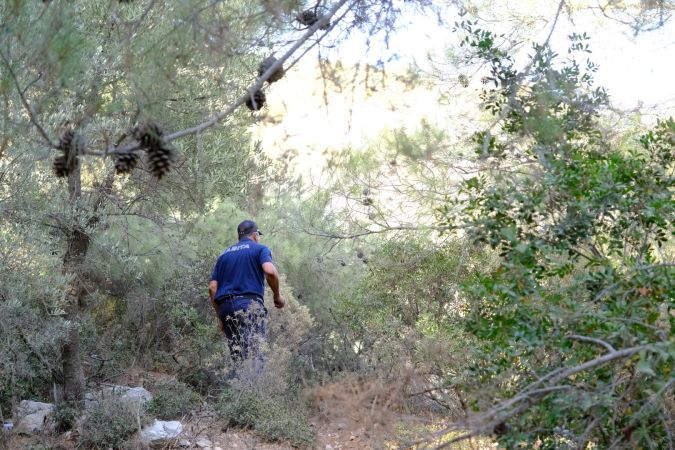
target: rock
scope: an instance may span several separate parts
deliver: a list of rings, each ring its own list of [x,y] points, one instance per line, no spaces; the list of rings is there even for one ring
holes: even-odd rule
[[[53,414],[54,410],[54,405],[50,403],[46,403],[23,400],[19,405],[17,412],[17,426],[13,427],[15,432],[21,434],[34,434],[43,431],[50,431],[53,427],[53,423],[49,420]]]
[[[153,395],[145,389],[141,387],[135,387],[129,389],[122,395],[120,399],[124,402],[132,402],[136,404],[139,403],[143,404],[153,399]]]
[[[121,402],[131,404],[136,407],[139,403],[143,404],[151,400],[153,397],[151,393],[142,387],[133,387],[113,385],[111,386],[107,386],[99,391],[85,394],[85,409],[91,409],[98,405],[101,400],[105,398],[109,398],[113,396],[117,396]]]
[[[8,432],[11,432],[13,429],[13,422],[8,420],[3,422],[3,429]]]
[[[325,450],[333,450],[333,447],[329,444],[328,443],[325,447]]]
[[[155,420],[154,423],[147,427],[143,428],[140,434],[140,439],[151,447],[163,447],[167,441],[176,439],[182,431],[183,427],[179,421],[167,421]]]
[[[192,446],[192,442],[190,440],[186,439],[180,439],[178,442],[179,447],[188,448]]]
[[[202,448],[210,448],[212,445],[211,441],[208,438],[204,437],[198,437],[195,443],[197,447]]]

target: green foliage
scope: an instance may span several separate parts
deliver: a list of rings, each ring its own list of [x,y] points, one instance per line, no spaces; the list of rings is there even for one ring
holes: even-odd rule
[[[534,46],[530,72],[516,74],[511,57],[488,44],[483,32],[465,26],[476,55],[491,65],[496,87],[483,90],[484,107],[504,120],[500,134],[492,137],[502,144],[500,153],[483,151],[494,147],[486,134],[478,146],[479,155],[505,167],[493,176],[480,175],[465,181],[457,206],[463,209],[459,219],[441,214],[446,225],[461,225],[475,245],[486,244],[500,254],[499,263],[468,288],[473,297],[464,327],[479,340],[481,356],[469,368],[474,382],[466,385],[478,396],[474,408],[488,410],[495,400],[518,396],[534,403],[527,408],[512,407],[500,412],[510,425],[499,439],[504,446],[537,445],[541,448],[556,448],[593,442],[603,448],[629,441],[633,445],[655,448],[667,446],[670,410],[665,399],[672,394],[673,330],[675,323],[675,281],[672,268],[672,238],[675,224],[674,177],[675,121],[668,119],[627,145],[618,148],[604,136],[598,118],[607,96],[602,89],[593,87],[592,74],[597,67],[588,61],[583,70],[573,58],[559,64],[559,57],[545,47]],[[571,52],[586,51],[585,36],[573,35]],[[599,357],[609,350],[609,360],[592,364],[584,370],[582,364]],[[531,394],[532,387],[552,388],[551,394]],[[570,378],[559,379],[548,374],[570,370]],[[510,172],[506,166],[523,168]]]
[[[388,139],[388,143],[396,154],[413,160],[418,159],[429,159],[438,154],[445,144],[447,137],[445,131],[433,126],[426,119],[422,119],[420,125],[420,129],[410,133],[402,129],[394,131],[392,136]]]
[[[73,428],[80,412],[76,406],[67,402],[58,402],[54,411],[54,416],[55,430],[58,432],[64,432]]]
[[[0,336],[5,350],[0,355],[0,407],[4,411],[11,411],[21,400],[29,398],[48,400],[54,377],[59,375],[59,358],[62,339],[68,325],[56,320],[41,326],[42,318],[38,311],[23,303],[20,299],[30,291],[32,286],[22,286],[14,277],[5,275],[4,280],[8,283],[0,287]],[[37,284],[32,291],[34,301],[44,296],[45,304],[51,306],[59,303],[49,296],[50,288],[44,289]],[[44,277],[45,282],[50,278]]]
[[[468,299],[463,291],[463,285],[474,283],[483,269],[493,264],[491,252],[483,252],[459,240],[449,240],[438,244],[418,234],[383,243],[369,261],[368,271],[360,283],[340,296],[333,308],[334,332],[325,342],[321,358],[316,358],[317,362],[344,370],[350,370],[386,374],[403,364],[415,367],[416,374],[429,377],[443,384],[462,378],[465,366],[472,358],[473,339],[461,329],[461,322],[468,308]]]
[[[139,429],[141,425],[141,412],[134,404],[117,401],[113,399],[105,399],[96,405],[87,415],[82,424],[78,443],[80,447],[92,449],[106,449],[111,448],[122,449],[130,446],[130,439]]]
[[[271,441],[287,441],[296,447],[309,447],[314,441],[314,431],[306,418],[307,410],[297,401],[282,395],[267,395],[254,389],[237,390],[233,389],[228,389],[223,392],[218,404],[218,411],[221,417],[226,420],[232,425],[252,429],[265,438]]]
[[[154,386],[153,391],[153,398],[146,406],[147,412],[162,420],[178,419],[186,415],[199,408],[201,404],[201,397],[188,386],[181,382],[170,381],[172,382],[163,382]]]

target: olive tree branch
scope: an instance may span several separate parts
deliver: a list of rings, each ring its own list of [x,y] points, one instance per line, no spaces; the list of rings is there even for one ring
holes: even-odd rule
[[[440,231],[438,232],[448,231],[449,227],[419,226],[403,226],[388,226],[378,230],[365,229],[365,230],[352,233],[342,233],[326,231],[302,229],[302,231],[308,235],[341,240],[352,239],[369,235],[380,234],[395,231],[418,231],[422,230],[427,231]]]

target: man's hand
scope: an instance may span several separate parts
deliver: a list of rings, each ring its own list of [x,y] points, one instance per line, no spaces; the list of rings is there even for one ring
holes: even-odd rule
[[[285,304],[285,300],[283,298],[279,293],[278,295],[274,295],[274,303],[275,307],[279,309],[283,308]]]

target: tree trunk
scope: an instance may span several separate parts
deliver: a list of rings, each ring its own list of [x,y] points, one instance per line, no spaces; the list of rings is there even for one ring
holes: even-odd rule
[[[63,399],[70,402],[80,402],[84,397],[85,385],[86,381],[80,354],[80,337],[79,333],[80,317],[80,310],[85,292],[83,285],[83,268],[91,240],[89,233],[94,229],[99,222],[99,210],[103,204],[107,195],[111,193],[115,172],[113,168],[108,174],[103,184],[99,186],[98,195],[91,206],[79,212],[88,217],[86,229],[77,224],[73,225],[68,233],[67,248],[63,261],[63,273],[70,277],[69,285],[66,294],[66,318],[71,324],[62,349],[63,385]],[[81,199],[81,174],[79,164],[69,176],[68,183],[71,208],[81,208],[78,203]]]
[[[81,401],[84,397],[85,385],[85,378],[80,354],[79,313],[82,293],[81,280],[81,267],[89,247],[89,236],[75,225],[68,233],[67,249],[63,261],[63,273],[70,277],[68,289],[65,296],[66,304],[66,320],[70,321],[69,329],[62,350],[63,386],[63,400],[76,403]],[[81,172],[79,164],[68,177],[68,186],[71,207],[76,208],[81,195]]]
[[[63,390],[63,400],[70,403],[78,403],[84,398],[85,384],[85,379],[80,354],[80,348],[79,323],[69,315],[69,319],[72,322],[62,349],[62,363],[64,379]]]

